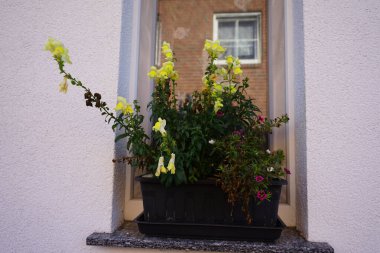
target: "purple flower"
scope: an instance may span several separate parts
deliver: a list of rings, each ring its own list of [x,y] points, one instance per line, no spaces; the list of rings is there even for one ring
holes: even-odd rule
[[[257,197],[260,201],[262,201],[266,199],[268,195],[266,194],[264,190],[260,190],[259,192],[258,190]]]
[[[288,168],[284,168],[285,173],[289,175],[291,174],[290,170]]]
[[[264,177],[260,176],[256,176],[255,178],[256,182],[260,182],[264,180]]]
[[[232,135],[233,133],[233,135],[237,135],[241,137],[242,137],[244,133],[244,129],[242,129],[238,130],[233,131]]]

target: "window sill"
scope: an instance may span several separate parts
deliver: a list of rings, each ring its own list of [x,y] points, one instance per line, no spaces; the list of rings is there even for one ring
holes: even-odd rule
[[[87,237],[86,242],[87,245],[97,246],[116,247],[134,248],[157,249],[187,250],[198,251],[231,252],[303,252],[333,253],[334,251],[332,247],[326,243],[309,242],[302,238],[296,230],[291,228],[285,228],[282,233],[281,237],[277,241],[273,243],[234,241],[201,240],[191,239],[184,239],[168,238],[148,237],[140,233],[139,232],[137,226],[134,222],[125,222],[118,230],[113,233],[94,233]]]

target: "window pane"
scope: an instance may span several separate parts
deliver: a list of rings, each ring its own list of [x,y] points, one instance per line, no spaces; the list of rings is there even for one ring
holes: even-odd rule
[[[241,39],[257,39],[257,20],[251,20],[249,21],[240,21],[239,23],[238,38]]]
[[[256,59],[257,57],[257,41],[239,41],[238,44],[238,57],[241,59]]]
[[[219,25],[218,23],[219,28],[218,33],[218,37],[220,40],[227,39],[234,39],[235,37],[235,22],[233,21],[219,21]]]
[[[233,41],[225,41],[221,40],[220,42],[221,46],[222,46],[227,49],[224,55],[218,58],[220,59],[224,59],[224,56],[231,55],[235,57],[237,56],[235,45],[235,42]]]

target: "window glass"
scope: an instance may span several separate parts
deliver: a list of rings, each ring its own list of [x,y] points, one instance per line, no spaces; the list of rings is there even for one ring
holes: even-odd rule
[[[220,40],[222,46],[227,47],[227,52],[218,59],[221,60],[227,55],[232,55],[241,59],[243,64],[246,63],[260,63],[260,32],[260,22],[261,12],[249,14],[245,13],[231,13],[215,14],[214,27],[216,27],[214,34],[215,39]]]
[[[222,40],[234,40],[235,38],[235,22],[227,21],[220,21],[219,24],[219,39]]]
[[[241,21],[240,20],[238,28],[239,27],[238,39],[257,39],[257,22],[256,20],[253,20],[249,21]]]
[[[256,51],[257,49],[257,42],[252,40],[248,41],[239,40],[238,43],[238,57],[241,59],[256,59],[257,57]]]

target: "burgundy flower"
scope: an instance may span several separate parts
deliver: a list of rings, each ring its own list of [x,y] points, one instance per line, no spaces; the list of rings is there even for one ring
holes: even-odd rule
[[[284,168],[285,173],[289,175],[291,174],[290,170],[286,168]]]
[[[265,200],[267,197],[267,195],[264,190],[260,190],[259,192],[258,190],[257,197],[260,201],[261,201]]]
[[[232,135],[233,133],[233,135],[237,135],[241,137],[242,137],[244,133],[244,129],[242,129],[238,130],[233,131]]]
[[[255,178],[256,182],[260,182],[264,180],[264,177],[260,176],[256,176]]]
[[[265,119],[262,115],[259,115],[258,118],[258,120],[260,124],[264,123]]]
[[[219,110],[220,111],[217,111],[216,115],[217,117],[221,117],[225,115],[224,114],[223,112]]]

